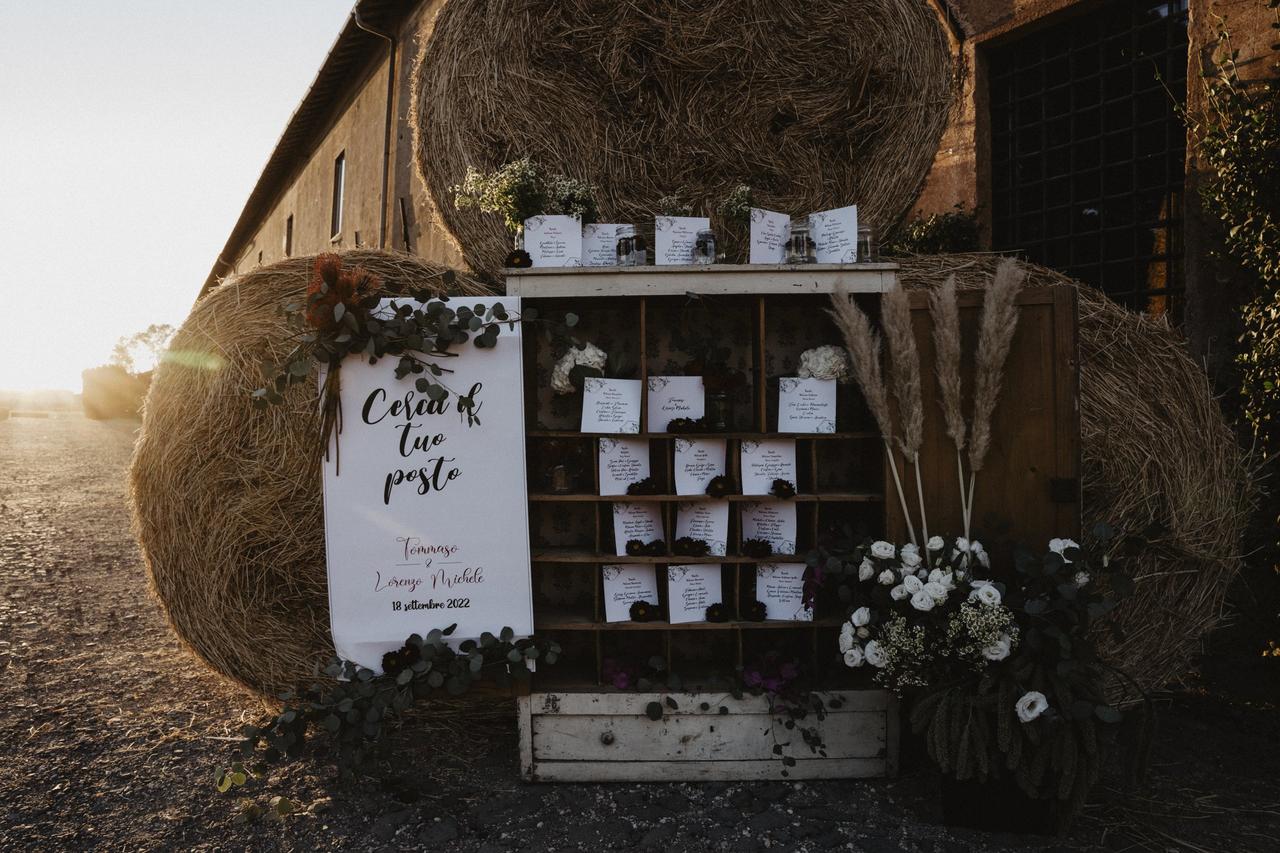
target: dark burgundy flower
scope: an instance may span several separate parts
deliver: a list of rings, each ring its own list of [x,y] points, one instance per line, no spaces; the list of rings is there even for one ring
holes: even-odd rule
[[[382,667],[385,675],[394,676],[419,661],[421,657],[419,649],[411,645],[406,645],[398,649],[384,654],[382,661]]]
[[[787,480],[781,479],[775,479],[770,490],[770,494],[783,499],[790,499],[796,495],[796,490],[793,483]]]
[[[627,490],[627,495],[652,495],[659,494],[659,488],[655,480],[651,477],[647,477],[641,480],[636,481],[628,485]]]
[[[711,605],[707,608],[705,617],[707,622],[724,622],[728,620],[728,614],[724,604],[718,602]]]
[[[509,268],[520,269],[533,267],[531,257],[524,249],[520,250],[514,250],[507,255],[504,261],[504,267]]]
[[[754,558],[763,558],[773,555],[773,549],[772,545],[768,540],[753,538],[743,541],[741,549],[743,555]]]
[[[683,556],[691,556],[696,557],[705,556],[710,553],[710,546],[705,540],[690,538],[692,537],[680,537],[673,542],[672,547],[673,554]]]
[[[765,603],[758,601],[754,601],[749,607],[746,614],[748,620],[757,622],[764,621],[767,615],[767,609]]]
[[[653,605],[646,601],[641,600],[633,603],[630,608],[629,615],[631,620],[637,622],[646,622],[651,621],[656,617],[657,608]]]
[[[669,421],[667,428],[667,432],[672,433],[697,433],[706,432],[707,428],[705,418],[688,418],[680,417]]]
[[[734,483],[731,478],[726,475],[719,475],[712,478],[709,482],[706,489],[706,494],[712,497],[719,498],[736,493],[736,488]]]

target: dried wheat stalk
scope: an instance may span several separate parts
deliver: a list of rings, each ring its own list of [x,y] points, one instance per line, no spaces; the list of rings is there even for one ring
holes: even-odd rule
[[[893,432],[888,395],[883,379],[880,360],[881,340],[865,313],[853,302],[845,289],[838,286],[831,298],[832,308],[828,311],[842,335],[852,363],[854,376],[862,392],[868,407],[876,421],[883,441],[903,514],[911,541],[916,542],[914,526],[907,508],[905,496],[892,451]]]
[[[935,367],[947,433],[955,445],[959,490],[963,521],[967,536],[969,525],[962,455],[967,438],[967,425],[964,417],[960,367],[962,347],[958,304],[956,298],[956,281],[953,275],[948,277],[942,286],[929,292],[929,302],[934,331]]]
[[[973,412],[968,454],[970,469],[969,489],[965,516],[972,518],[973,496],[976,475],[982,468],[990,444],[992,416],[998,399],[1006,360],[1016,328],[1018,316],[1016,298],[1026,276],[1014,259],[1004,259],[998,266],[992,281],[984,296],[983,311],[976,361]]]
[[[882,299],[882,321],[891,360],[891,376],[893,393],[898,405],[902,434],[898,441],[905,459],[913,465],[915,475],[920,514],[922,536],[927,542],[928,532],[919,462],[919,452],[923,439],[924,416],[922,403],[920,362],[911,321],[910,298],[904,289],[897,287],[885,293]]]

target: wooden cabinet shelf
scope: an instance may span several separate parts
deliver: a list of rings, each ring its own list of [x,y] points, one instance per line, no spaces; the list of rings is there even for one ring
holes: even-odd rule
[[[775,439],[814,440],[859,440],[880,439],[880,433],[873,431],[848,431],[828,433],[737,432],[661,433],[642,432],[638,433],[605,433],[583,432],[572,430],[534,429],[526,431],[530,438],[569,438],[588,439],[603,438],[626,439],[667,440],[679,438],[696,439],[719,439],[757,441]]]
[[[603,495],[574,493],[566,494],[530,493],[529,500],[535,502],[608,502],[612,503],[669,502],[678,503],[720,501],[748,503],[781,502],[788,500],[803,503],[874,503],[884,501],[883,493],[835,492],[819,494],[798,494],[791,498],[784,499],[769,495],[729,495],[717,498],[707,495],[678,495],[672,494],[650,495]]]
[[[535,549],[532,555],[533,563],[619,564],[718,564],[746,564],[803,562],[805,557],[794,555],[772,555],[768,557],[760,558],[732,555],[719,556],[711,555],[697,557],[680,555],[647,556],[611,555],[597,552],[569,549]]]
[[[539,614],[535,626],[536,631],[594,631],[599,630],[644,631],[761,630],[776,629],[806,629],[822,627],[839,627],[844,620],[837,618],[829,618],[801,621],[767,620],[763,621],[733,620],[722,622],[711,622],[671,623],[660,619],[646,622],[602,622],[575,614],[551,612]]]

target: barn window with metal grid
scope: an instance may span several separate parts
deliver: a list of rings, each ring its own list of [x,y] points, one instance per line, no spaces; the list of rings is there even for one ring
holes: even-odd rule
[[[1055,268],[1098,287],[1123,304],[1155,314],[1179,315],[1183,284],[1181,220],[1186,132],[1176,107],[1185,102],[1187,62],[1187,2],[1149,2],[1113,2],[995,48],[988,53],[992,154],[993,248],[1023,251],[1029,260]]]

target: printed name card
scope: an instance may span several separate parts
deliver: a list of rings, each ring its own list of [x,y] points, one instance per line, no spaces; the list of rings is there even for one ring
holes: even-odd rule
[[[584,381],[584,393],[580,428],[582,432],[613,433],[638,433],[641,407],[641,381],[586,377]]]
[[[712,479],[725,473],[726,451],[726,441],[722,439],[694,439],[676,438],[674,442],[674,463],[676,494],[681,495],[705,494],[708,485]]]
[[[683,217],[659,216],[655,219],[655,265],[692,265],[692,255],[697,232],[701,230],[710,230],[710,219],[705,217]]]
[[[710,555],[724,556],[727,550],[729,507],[728,501],[713,501],[709,502],[686,502],[678,505],[675,539],[686,537],[707,542],[710,548]]]
[[[796,446],[794,441],[789,440],[741,441],[740,457],[742,480],[742,495],[769,495],[775,479],[785,480],[796,486]]]
[[[756,578],[756,596],[766,607],[766,620],[813,621],[813,611],[804,605],[803,595],[805,564],[801,563],[758,564]]]
[[[354,356],[343,361],[340,401],[347,415],[341,436],[341,457],[331,452],[323,464],[324,530],[332,638],[337,655],[379,672],[384,653],[400,647],[408,635],[458,623],[452,642],[475,638],[497,626],[510,626],[518,637],[533,633],[532,596],[528,543],[521,326],[504,330],[493,348],[460,347],[448,362],[451,387],[472,395],[485,416],[472,426],[456,415],[452,404],[439,406],[415,390],[413,381],[396,379],[389,365]],[[517,297],[467,299],[467,305],[501,303],[513,313],[520,309]],[[504,464],[493,465],[493,448],[504,447]],[[502,534],[494,536],[494,519],[502,519]]]
[[[624,556],[626,552],[626,543],[631,540],[638,540],[644,544],[664,539],[660,506],[655,502],[639,502],[635,503],[613,503],[615,551],[618,556]]]
[[[581,265],[590,267],[613,266],[617,265],[617,230],[619,223],[593,223],[582,226],[582,248]]]
[[[836,428],[836,381],[812,378],[782,377],[779,381],[778,431],[796,433],[834,433]]]
[[[810,214],[809,219],[811,236],[815,244],[815,258],[818,263],[853,263],[857,262],[857,206],[854,205]]]
[[[669,422],[677,418],[697,419],[704,416],[705,396],[702,376],[650,376],[648,380],[647,419],[647,431],[655,433],[666,433]]]
[[[667,570],[669,621],[674,624],[705,621],[707,608],[722,601],[722,566],[710,564],[670,565]]]
[[[752,208],[750,212],[750,239],[749,262],[753,264],[777,264],[785,262],[785,247],[790,235],[790,218],[787,214],[779,213],[759,208]]]
[[[623,565],[603,565],[602,569],[606,622],[625,622],[630,620],[630,606],[637,601],[647,601],[656,608],[659,602],[656,578],[656,567],[652,564],[627,564]]]
[[[769,542],[775,554],[791,555],[796,553],[797,521],[797,512],[796,503],[789,501],[747,503],[741,505],[741,535],[743,540],[756,539]]]
[[[560,215],[540,215],[525,220],[525,248],[534,267],[581,267],[583,231],[581,221],[576,217]]]
[[[599,443],[599,494],[603,496],[626,495],[628,485],[650,476],[650,457],[648,441],[641,439],[620,439],[600,438]]]

